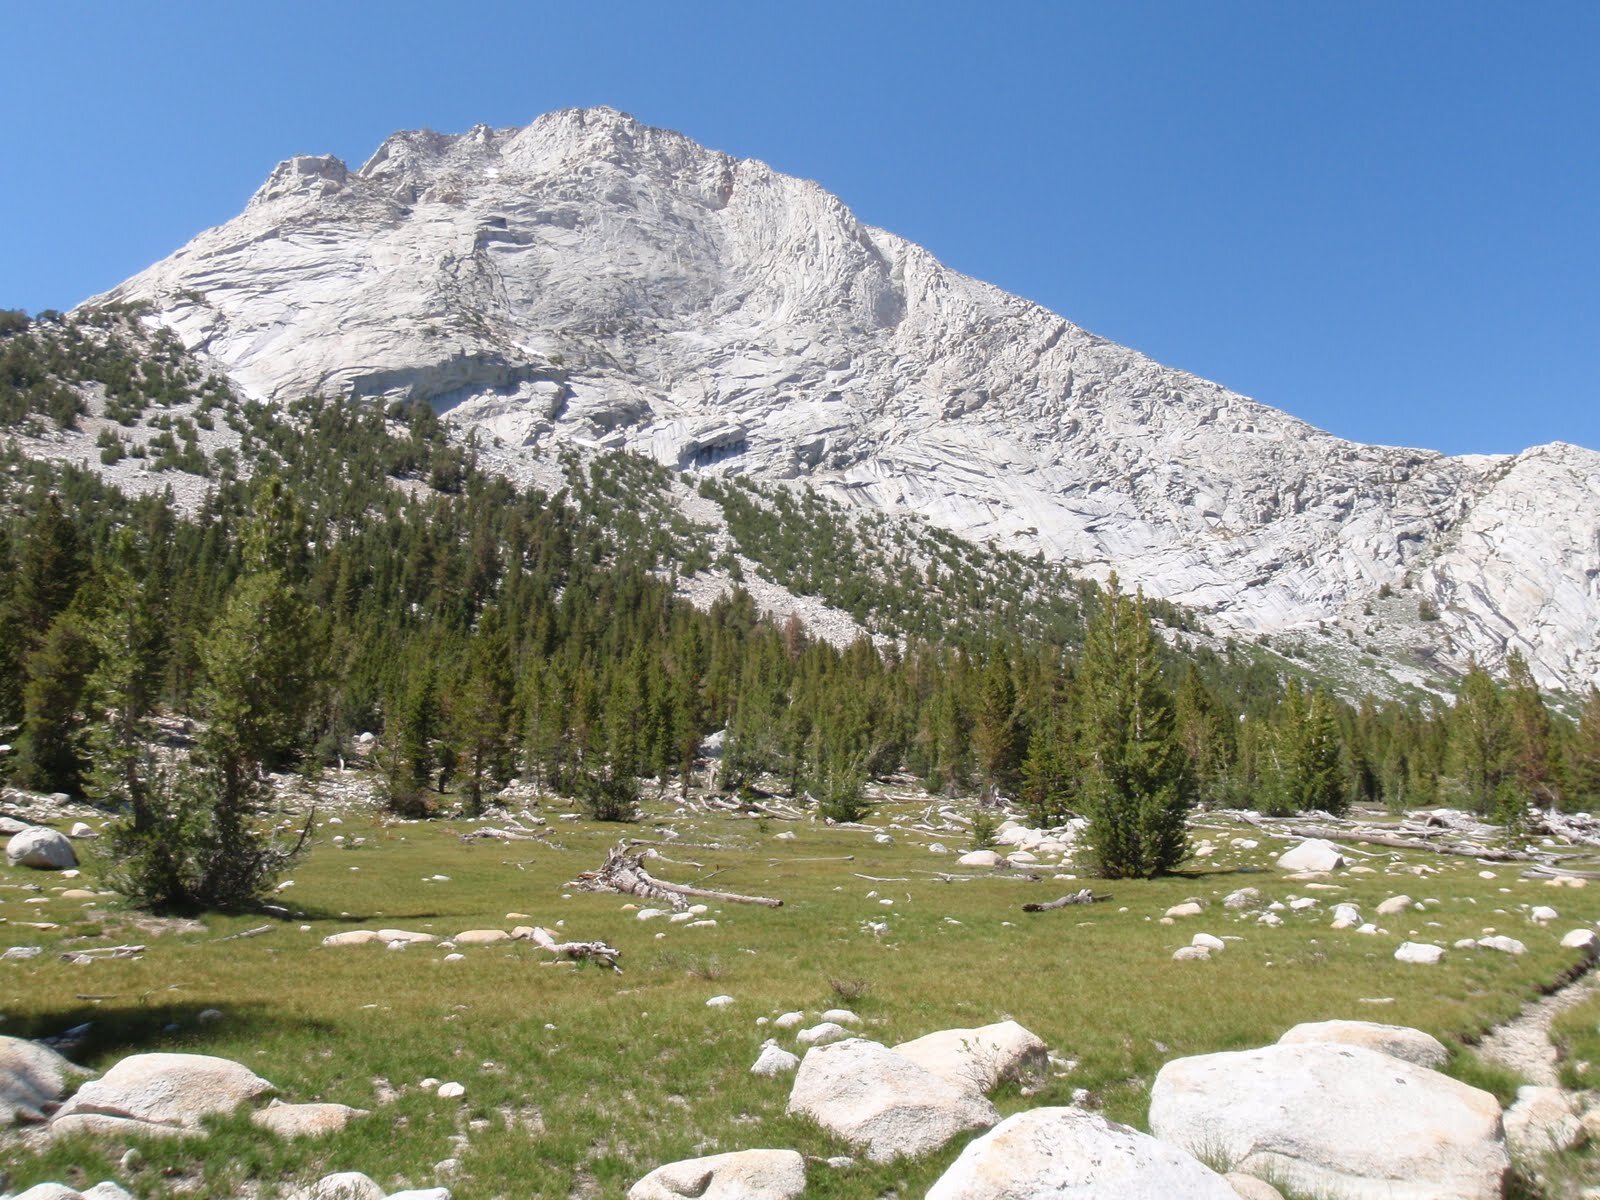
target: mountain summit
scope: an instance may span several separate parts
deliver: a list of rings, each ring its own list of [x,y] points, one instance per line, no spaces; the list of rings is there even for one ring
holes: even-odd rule
[[[917,513],[956,532],[1068,563],[1208,612],[1223,631],[1273,632],[1341,619],[1354,630],[1381,592],[1431,616],[1442,661],[1499,660],[1520,649],[1544,684],[1576,687],[1600,678],[1600,454],[1558,443],[1513,456],[1456,456],[1347,442],[1256,402],[1097,337],[1039,306],[947,269],[923,248],[860,222],[824,189],[602,108],[553,112],[520,129],[396,133],[357,171],[332,157],[296,157],[279,165],[241,213],[97,300],[137,301],[256,398],[284,401],[311,392],[420,398],[514,447],[561,442],[634,450],[679,468],[803,482],[865,509]]]

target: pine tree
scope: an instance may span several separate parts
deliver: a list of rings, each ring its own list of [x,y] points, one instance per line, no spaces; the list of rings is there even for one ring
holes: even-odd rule
[[[1514,650],[1507,659],[1507,685],[1504,696],[1507,722],[1510,727],[1512,744],[1511,757],[1516,786],[1528,801],[1554,807],[1560,800],[1557,746],[1551,714],[1545,705],[1526,659]]]
[[[1600,804],[1600,688],[1591,685],[1580,714],[1571,744],[1571,751],[1567,759],[1568,787],[1574,801],[1581,806],[1595,807]]]
[[[462,784],[467,813],[474,816],[482,813],[484,784],[506,780],[512,686],[509,640],[497,609],[485,609],[478,630],[467,646],[465,677],[452,704],[453,737],[462,769]]]
[[[1458,689],[1456,702],[1449,723],[1448,762],[1454,785],[1463,802],[1479,814],[1517,815],[1519,805],[1512,785],[1514,745],[1503,693],[1489,673],[1473,660]]]
[[[1030,738],[1027,760],[1023,763],[1021,796],[1024,808],[1035,827],[1046,828],[1059,824],[1073,806],[1076,794],[1077,774],[1070,734],[1072,720],[1064,705],[1052,705]]]
[[[1261,773],[1260,808],[1272,816],[1316,810],[1341,813],[1348,807],[1342,785],[1339,736],[1329,700],[1318,688],[1306,694],[1295,680],[1290,682],[1268,742],[1265,768]]]
[[[77,793],[85,766],[80,738],[85,722],[82,706],[85,680],[92,667],[93,647],[81,618],[71,609],[55,617],[40,644],[25,659],[26,681],[23,688],[23,717],[12,778],[17,786],[38,791]]]
[[[1150,877],[1173,870],[1187,855],[1186,819],[1192,796],[1186,760],[1176,729],[1172,703],[1160,674],[1156,641],[1140,591],[1132,600],[1120,592],[1113,574],[1103,604],[1087,632],[1079,680],[1081,688],[1080,752],[1085,772],[1081,806],[1089,821],[1088,840],[1097,871],[1107,878]]]
[[[972,743],[985,788],[993,796],[1014,791],[1018,764],[1016,691],[1010,662],[1003,647],[995,647],[982,676],[979,699],[972,730]]]

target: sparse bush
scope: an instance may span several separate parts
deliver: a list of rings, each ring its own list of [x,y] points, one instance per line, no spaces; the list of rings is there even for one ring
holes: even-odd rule
[[[835,1003],[842,1006],[858,1002],[866,997],[871,992],[871,985],[868,980],[858,977],[829,977],[827,983],[830,995]]]
[[[585,772],[577,777],[574,794],[583,812],[592,820],[612,822],[632,822],[639,818],[639,792],[636,780],[628,777],[603,776]]]
[[[1440,612],[1436,604],[1430,598],[1424,597],[1418,601],[1418,616],[1421,621],[1428,622],[1433,622],[1440,619]]]

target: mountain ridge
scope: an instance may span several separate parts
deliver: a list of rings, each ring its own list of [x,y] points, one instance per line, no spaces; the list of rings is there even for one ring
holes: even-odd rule
[[[311,391],[420,398],[515,449],[561,442],[638,451],[678,469],[802,482],[861,509],[915,513],[960,534],[1138,583],[1154,594],[1206,611],[1226,631],[1269,634],[1359,617],[1379,590],[1411,586],[1438,609],[1442,658],[1495,662],[1520,649],[1544,683],[1577,688],[1600,677],[1600,455],[1560,442],[1498,457],[1350,443],[1259,402],[1105,340],[1036,304],[946,268],[924,248],[860,222],[825,189],[604,108],[550,113],[521,129],[395,133],[355,172],[334,157],[294,157],[277,166],[239,215],[96,300],[138,301],[251,395],[280,402]]]

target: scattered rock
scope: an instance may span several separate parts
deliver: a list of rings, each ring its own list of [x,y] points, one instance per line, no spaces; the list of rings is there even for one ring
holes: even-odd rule
[[[6,857],[8,865],[45,870],[63,870],[78,867],[78,861],[71,843],[66,836],[56,830],[34,825],[15,834],[6,843]]]
[[[507,931],[499,929],[475,929],[465,931],[455,936],[452,940],[457,946],[486,945],[511,940],[511,934]]]
[[[1583,950],[1588,957],[1593,957],[1600,952],[1600,936],[1597,936],[1594,930],[1586,928],[1577,928],[1564,935],[1560,943],[1563,948],[1575,948]]]
[[[146,1132],[152,1128],[163,1132],[200,1130],[203,1117],[226,1114],[274,1090],[274,1086],[237,1062],[212,1056],[174,1053],[135,1054],[116,1063],[101,1079],[84,1084],[59,1110],[49,1125],[53,1135],[79,1131],[114,1133],[124,1125],[129,1133]]]
[[[850,1032],[834,1022],[823,1022],[801,1031],[796,1038],[799,1044],[807,1046],[818,1046],[840,1041],[850,1037]]]
[[[735,997],[724,994],[709,998],[705,1003],[706,1007],[719,1009],[729,1007],[736,1003]]]
[[[1243,1173],[1273,1178],[1298,1192],[1346,1200],[1380,1200],[1402,1194],[1409,1200],[1499,1200],[1510,1165],[1494,1096],[1412,1063],[1356,1046],[1309,1043],[1177,1059],[1161,1068],[1152,1090],[1149,1125],[1156,1136],[1195,1153],[1216,1156]]]
[[[663,1165],[632,1185],[627,1194],[628,1200],[678,1200],[687,1196],[706,1200],[794,1200],[805,1192],[805,1166],[803,1156],[792,1150],[756,1149],[721,1154]]]
[[[1219,953],[1227,947],[1225,943],[1220,937],[1204,932],[1195,934],[1191,940],[1191,946],[1204,949],[1212,953]]]
[[[1481,948],[1490,949],[1513,955],[1521,955],[1527,952],[1525,944],[1518,940],[1504,935],[1497,935],[1478,939],[1476,945]]]
[[[1286,1032],[1279,1040],[1280,1045],[1315,1043],[1329,1043],[1358,1046],[1430,1069],[1439,1069],[1449,1060],[1449,1051],[1440,1041],[1422,1031],[1407,1027],[1353,1020],[1331,1020],[1319,1022],[1298,1024]]]
[[[805,1021],[805,1012],[797,1011],[791,1011],[783,1014],[773,1020],[772,1025],[781,1030],[786,1030],[797,1027]]]
[[[797,1069],[800,1061],[798,1056],[782,1048],[772,1041],[768,1041],[763,1047],[756,1061],[750,1069],[750,1073],[764,1077],[775,1077],[791,1073]]]
[[[860,1038],[812,1048],[800,1063],[786,1111],[811,1118],[828,1131],[865,1149],[868,1159],[885,1163],[901,1156],[915,1156],[936,1149],[963,1131],[990,1127],[1000,1119],[997,1110],[986,1100],[878,1044]]]
[[[359,1172],[352,1171],[327,1175],[319,1180],[308,1189],[292,1194],[291,1200],[385,1200],[385,1193],[382,1187],[369,1177]]]
[[[1587,1133],[1570,1095],[1559,1087],[1523,1086],[1518,1089],[1516,1102],[1503,1114],[1505,1138],[1513,1154],[1523,1161],[1535,1160],[1549,1153],[1575,1149],[1586,1140]]]
[[[1010,1020],[976,1028],[943,1030],[894,1046],[893,1051],[932,1073],[959,1086],[986,1093],[1002,1081],[1025,1084],[1041,1080],[1048,1070],[1048,1048],[1042,1040],[1016,1022]]]
[[[999,854],[991,850],[977,850],[961,855],[956,861],[959,866],[992,868],[1000,866],[1004,860]]]
[[[358,929],[329,935],[323,938],[321,944],[330,947],[351,946],[373,944],[382,941],[378,931],[372,930]]]
[[[1413,943],[1408,941],[1401,944],[1394,953],[1394,958],[1399,962],[1430,965],[1440,963],[1445,952],[1444,948],[1438,945],[1423,943]]]
[[[1408,911],[1414,903],[1409,895],[1401,894],[1387,899],[1380,903],[1375,910],[1378,915],[1385,916],[1393,916]]]
[[[446,1082],[439,1086],[436,1095],[442,1099],[459,1099],[464,1097],[466,1089],[463,1084],[456,1082]]]
[[[856,1026],[861,1024],[861,1018],[851,1010],[836,1008],[825,1011],[820,1015],[823,1021],[850,1026]]]
[[[1176,961],[1209,961],[1211,954],[1209,950],[1202,946],[1191,945],[1182,947],[1175,951],[1171,957]]]
[[[1546,924],[1559,918],[1559,913],[1553,908],[1541,905],[1533,908],[1529,914],[1529,919],[1540,924]]]
[[[1238,1200],[1225,1179],[1182,1150],[1078,1108],[1037,1108],[1013,1115],[969,1144],[953,1164],[926,1194],[926,1200],[1161,1200]]]
[[[1196,899],[1191,899],[1169,908],[1165,913],[1166,917],[1179,918],[1200,915],[1204,909],[1204,902]]]
[[[97,832],[91,827],[82,821],[73,823],[69,830],[68,835],[73,840],[91,839],[98,836]]]
[[[69,1079],[87,1073],[48,1047],[20,1038],[0,1037],[0,1127],[21,1122],[42,1122],[64,1095]]]
[[[1228,909],[1242,909],[1250,907],[1260,900],[1260,891],[1254,887],[1246,887],[1236,890],[1225,897],[1222,903]]]
[[[1279,869],[1295,873],[1332,871],[1346,866],[1345,857],[1333,844],[1321,839],[1307,839],[1280,856],[1276,864]]]
[[[369,1115],[369,1111],[335,1103],[288,1104],[275,1102],[268,1107],[250,1114],[252,1122],[282,1138],[318,1137],[340,1131],[354,1118]]]

